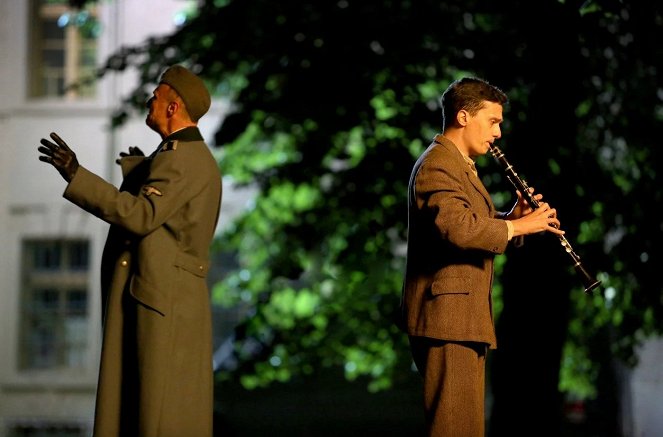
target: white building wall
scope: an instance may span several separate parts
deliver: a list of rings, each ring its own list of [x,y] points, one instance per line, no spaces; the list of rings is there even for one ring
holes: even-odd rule
[[[661,362],[663,358],[663,338],[655,338],[647,341],[636,350],[640,362],[636,368],[625,372],[626,376],[625,391],[623,395],[623,428],[625,437],[663,437],[663,366]]]

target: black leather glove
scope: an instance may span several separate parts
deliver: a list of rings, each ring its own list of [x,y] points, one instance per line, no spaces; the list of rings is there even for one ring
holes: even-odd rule
[[[56,142],[54,143],[46,139],[41,139],[40,142],[43,145],[37,148],[42,155],[39,156],[39,160],[53,165],[67,182],[71,181],[79,167],[79,164],[75,154],[59,136],[55,133],[51,133],[50,137]]]
[[[122,158],[129,156],[145,156],[141,149],[137,148],[139,147],[134,147],[130,146],[128,149],[128,153],[126,152],[121,152],[119,153],[120,157],[114,161],[118,164],[120,164]]]

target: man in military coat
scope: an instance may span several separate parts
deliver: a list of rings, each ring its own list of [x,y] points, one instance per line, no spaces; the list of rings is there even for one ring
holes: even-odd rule
[[[183,66],[175,65],[164,72],[148,103],[147,125],[161,136],[162,141],[150,156],[144,156],[138,148],[131,148],[117,160],[122,169],[123,181],[119,189],[79,164],[75,154],[56,133],[49,134],[52,141],[42,138],[39,159],[53,165],[68,183],[63,195],[66,199],[111,225],[102,256],[101,279],[103,310],[103,337],[94,426],[94,437],[212,437],[213,387],[211,315],[206,277],[209,268],[208,253],[220,211],[222,188],[220,170],[197,126],[198,120],[209,110],[211,98],[201,79]]]

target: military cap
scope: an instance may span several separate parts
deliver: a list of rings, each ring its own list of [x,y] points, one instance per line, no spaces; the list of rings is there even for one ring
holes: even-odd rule
[[[188,113],[193,121],[198,121],[209,109],[211,102],[211,98],[208,90],[203,81],[196,75],[186,68],[180,65],[173,65],[166,70],[161,76],[160,83],[166,84],[170,86],[179,94],[185,105]]]

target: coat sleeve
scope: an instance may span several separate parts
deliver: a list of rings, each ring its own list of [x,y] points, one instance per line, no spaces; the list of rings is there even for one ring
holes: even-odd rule
[[[112,184],[81,166],[65,190],[63,197],[85,210],[110,224],[117,225],[137,235],[146,235],[163,224],[183,205],[194,195],[198,185],[195,180],[196,171],[186,170],[185,160],[177,159],[176,151],[165,151],[157,154],[154,158],[147,176],[143,184],[135,195],[127,191],[120,191]]]
[[[416,176],[415,194],[418,207],[428,211],[433,216],[436,228],[442,238],[460,249],[474,249],[488,251],[494,253],[503,253],[506,249],[508,242],[507,226],[503,219],[496,218],[490,200],[484,197],[488,194],[478,191],[468,178],[470,174],[459,165],[455,165],[449,156],[431,154],[423,161]]]

